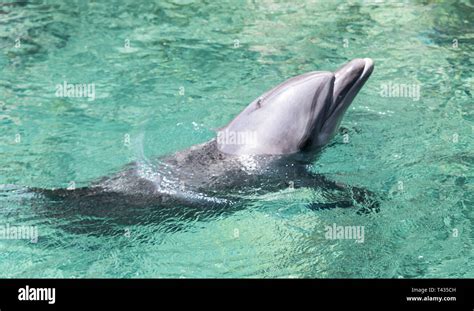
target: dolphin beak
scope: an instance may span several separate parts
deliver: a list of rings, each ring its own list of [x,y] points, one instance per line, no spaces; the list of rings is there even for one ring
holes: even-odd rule
[[[333,96],[333,102],[329,111],[331,116],[336,110],[341,113],[344,113],[356,95],[370,76],[374,68],[374,63],[372,59],[368,58],[360,59],[361,58],[353,60],[341,67],[334,73],[335,77]]]

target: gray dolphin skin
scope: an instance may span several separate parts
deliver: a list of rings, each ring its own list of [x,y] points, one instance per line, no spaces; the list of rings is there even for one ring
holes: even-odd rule
[[[226,126],[218,131],[217,138],[171,155],[143,162],[130,163],[120,172],[102,179],[85,188],[48,190],[35,189],[45,199],[70,207],[72,211],[87,211],[91,214],[109,215],[113,210],[119,210],[124,219],[130,219],[135,208],[142,207],[172,214],[178,210],[184,214],[199,215],[218,210],[223,212],[245,207],[260,194],[279,191],[290,187],[298,188],[307,187],[319,193],[320,201],[307,205],[311,208],[348,207],[359,205],[371,209],[378,207],[374,194],[367,190],[352,186],[340,185],[308,170],[318,153],[335,135],[345,112],[373,71],[374,65],[370,58],[352,60],[334,72],[316,71],[293,77],[263,94],[252,102]]]
[[[374,67],[372,59],[355,59],[334,72],[310,72],[290,79],[267,92],[255,100],[222,130],[235,133],[252,132],[256,134],[256,141],[252,144],[229,144],[223,143],[218,145],[219,150],[226,153],[238,155],[245,154],[287,154],[299,152],[305,148],[323,147],[334,136],[347,109],[372,72]]]

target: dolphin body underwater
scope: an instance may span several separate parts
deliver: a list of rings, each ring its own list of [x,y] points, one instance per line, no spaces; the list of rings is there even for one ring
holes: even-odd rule
[[[308,169],[320,151],[336,134],[344,114],[359,91],[372,73],[374,67],[372,59],[353,59],[334,72],[314,71],[291,78],[263,94],[252,102],[226,126],[218,131],[217,138],[174,154],[145,162],[132,162],[121,171],[111,176],[105,177],[87,187],[72,189],[29,189],[51,202],[55,202],[83,213],[106,216],[118,210],[125,219],[136,216],[132,211],[140,210],[143,214],[143,207],[149,207],[149,211],[159,208],[161,215],[178,213],[189,216],[201,216],[218,211],[225,212],[245,207],[250,200],[249,196],[275,192],[286,189],[307,187],[323,193],[320,199],[307,205],[313,209],[362,206],[361,210],[378,210],[378,202],[371,191],[357,187],[339,184],[313,172]],[[252,133],[251,139],[239,141],[227,137],[238,137],[242,133]]]

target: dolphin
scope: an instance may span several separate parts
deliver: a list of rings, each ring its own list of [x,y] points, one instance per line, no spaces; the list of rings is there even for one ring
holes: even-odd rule
[[[34,189],[44,198],[70,206],[75,212],[87,210],[108,215],[113,210],[130,211],[146,206],[168,211],[173,210],[193,214],[219,210],[225,212],[249,202],[249,197],[285,189],[308,187],[321,194],[322,199],[309,205],[313,209],[333,207],[350,207],[358,204],[369,209],[378,208],[376,196],[368,190],[353,186],[342,185],[310,171],[309,168],[321,150],[336,134],[346,111],[373,71],[375,63],[369,58],[358,58],[347,63],[334,72],[326,71],[313,71],[289,79],[261,95],[252,102],[226,126],[218,130],[217,136],[209,141],[170,155],[146,161],[139,161],[128,164],[119,172],[96,181],[87,187],[72,189]]]

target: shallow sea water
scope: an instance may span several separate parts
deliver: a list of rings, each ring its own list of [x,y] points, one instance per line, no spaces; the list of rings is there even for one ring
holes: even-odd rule
[[[445,4],[434,1],[417,1],[401,3],[313,1],[298,3],[267,1],[120,1],[97,2],[69,1],[33,1],[19,5],[0,5],[0,186],[0,225],[37,225],[39,238],[36,244],[26,240],[0,240],[0,277],[244,277],[379,278],[474,277],[473,140],[473,79],[474,7],[468,0]],[[170,231],[161,223],[138,223],[121,229],[130,233],[111,236],[72,232],[63,228],[81,225],[76,219],[47,217],[47,213],[30,205],[25,194],[5,190],[11,186],[50,187],[84,186],[99,177],[115,172],[130,161],[177,151],[213,138],[215,129],[225,125],[252,100],[271,87],[292,76],[315,70],[332,70],[355,57],[372,57],[376,63],[374,72],[342,120],[350,141],[345,144],[343,134],[337,135],[315,163],[313,170],[341,183],[363,186],[383,197],[379,213],[359,214],[351,209],[309,210],[306,205],[308,190],[286,191],[261,196],[241,211],[207,221],[189,221],[183,230]],[[57,83],[95,83],[95,99],[55,97]],[[326,226],[364,226],[364,242],[325,239]],[[419,96],[388,97],[381,90],[388,85],[406,84],[419,89]]]

